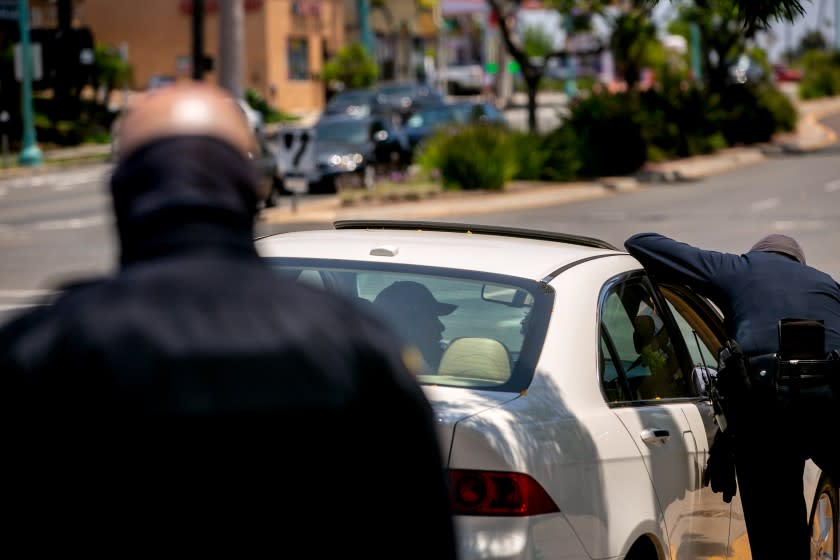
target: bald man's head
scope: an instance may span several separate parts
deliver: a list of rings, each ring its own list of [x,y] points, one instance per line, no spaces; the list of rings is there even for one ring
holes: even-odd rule
[[[210,84],[190,81],[176,84],[142,94],[124,115],[118,129],[117,138],[118,158],[123,159],[136,150],[156,140],[184,136],[205,136],[215,138],[229,144],[247,158],[251,157],[256,147],[254,135],[246,117],[234,98],[221,88]]]

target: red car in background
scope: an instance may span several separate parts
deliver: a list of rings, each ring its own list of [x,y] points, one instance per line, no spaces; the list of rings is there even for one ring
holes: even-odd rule
[[[787,66],[783,64],[775,64],[773,67],[774,75],[777,82],[797,82],[803,78],[801,71]]]

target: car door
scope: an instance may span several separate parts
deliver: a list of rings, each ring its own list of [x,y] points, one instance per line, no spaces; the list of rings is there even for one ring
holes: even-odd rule
[[[704,430],[706,434],[706,442],[698,437],[698,453],[704,453],[703,465],[707,461],[709,447],[718,428],[714,420],[712,404],[704,389],[709,380],[702,372],[713,371],[717,366],[717,352],[727,338],[720,313],[710,302],[683,286],[661,285],[660,290],[674,319],[691,360],[692,368],[692,378],[700,398],[694,401],[703,428],[695,426],[693,431],[698,434]],[[729,519],[728,529],[729,538],[726,558],[747,558],[749,547],[740,500],[737,493],[731,504],[724,503],[721,494],[714,494],[707,485],[701,492],[701,506],[709,523],[724,519]],[[691,415],[692,421],[696,424],[698,416]]]
[[[728,510],[719,508],[712,511],[705,511],[702,474],[708,447],[702,420],[696,404],[698,397],[690,379],[686,349],[665,301],[641,271],[614,277],[602,290],[599,305],[601,340],[601,382],[606,400],[634,441],[646,465],[669,541],[668,557],[689,559],[723,557],[728,553]]]

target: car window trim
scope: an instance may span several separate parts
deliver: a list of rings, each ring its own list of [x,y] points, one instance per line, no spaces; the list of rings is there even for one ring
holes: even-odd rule
[[[597,319],[599,326],[603,324],[602,312],[606,299],[612,288],[621,283],[638,280],[648,288],[656,299],[661,309],[668,308],[658,287],[652,282],[644,269],[637,269],[620,273],[609,278],[601,288],[598,299]],[[674,344],[673,333],[678,332],[678,340],[682,340],[682,336],[674,319],[670,314],[670,308],[660,313],[668,331],[680,364],[680,369],[686,383],[691,387],[690,380],[687,376],[686,365],[691,361],[684,344]],[[690,396],[666,397],[658,399],[648,399],[624,401],[612,403],[605,399],[609,407],[645,406],[658,405],[665,403],[679,403],[705,401],[706,397],[695,395]],[[614,362],[620,370],[624,386],[628,387],[623,367],[620,362],[616,362],[616,355],[614,346],[610,346]],[[602,375],[599,362],[597,376],[601,392],[603,393]],[[600,352],[600,341],[598,341],[598,347]]]

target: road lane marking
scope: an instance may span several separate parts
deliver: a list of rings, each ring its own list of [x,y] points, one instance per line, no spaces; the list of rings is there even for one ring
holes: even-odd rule
[[[781,199],[777,198],[769,198],[754,202],[750,206],[751,212],[759,212],[771,209],[779,205]]]
[[[819,220],[779,220],[774,222],[774,229],[780,231],[817,231],[825,229],[826,225],[825,221]]]
[[[839,179],[828,182],[824,187],[825,191],[829,193],[833,192],[840,191],[840,179]]]
[[[44,231],[50,231],[68,229],[79,229],[103,225],[107,222],[105,216],[99,215],[87,216],[87,217],[48,221],[40,222],[33,225],[34,229]]]

